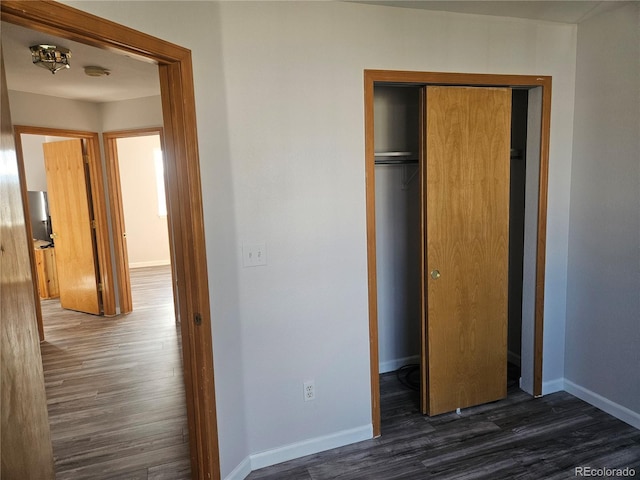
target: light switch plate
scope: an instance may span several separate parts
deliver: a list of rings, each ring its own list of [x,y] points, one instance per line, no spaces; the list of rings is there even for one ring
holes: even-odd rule
[[[242,244],[242,254],[243,262],[242,260],[243,267],[250,267],[266,265],[267,261],[266,244],[264,243],[258,243],[254,244]]]

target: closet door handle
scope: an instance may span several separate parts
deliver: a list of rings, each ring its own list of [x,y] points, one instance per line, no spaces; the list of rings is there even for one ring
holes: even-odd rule
[[[439,270],[435,269],[433,271],[432,269],[430,276],[431,274],[432,279],[436,280],[440,278],[441,274],[440,274]]]

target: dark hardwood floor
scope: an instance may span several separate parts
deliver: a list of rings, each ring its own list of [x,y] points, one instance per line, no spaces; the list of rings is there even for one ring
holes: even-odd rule
[[[417,392],[409,390],[398,382],[394,373],[381,375],[382,436],[377,438],[283,463],[252,472],[248,480],[342,480],[505,479],[560,479],[575,478],[575,467],[608,468],[635,468],[635,478],[640,478],[640,431],[564,392],[534,399],[518,389],[515,384],[510,385],[508,399],[464,410],[460,414],[444,414],[430,418],[419,414]]]
[[[155,479],[190,479],[189,448],[179,331],[175,323],[170,266],[131,269],[133,313],[110,318],[100,317],[61,309],[58,299],[42,301],[45,334],[45,341],[41,345],[56,475],[56,479]]]

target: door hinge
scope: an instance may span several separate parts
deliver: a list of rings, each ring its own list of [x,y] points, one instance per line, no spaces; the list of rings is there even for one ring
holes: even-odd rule
[[[98,283],[98,291],[101,292],[103,291],[103,283]]]
[[[85,154],[82,155],[82,156],[85,163],[88,164],[89,164],[89,155]]]
[[[97,224],[95,220],[91,220],[91,227],[92,229],[96,229],[97,228]]]

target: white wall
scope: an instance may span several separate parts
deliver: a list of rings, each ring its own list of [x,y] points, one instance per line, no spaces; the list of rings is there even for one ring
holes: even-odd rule
[[[240,309],[244,336],[245,382],[250,448],[253,453],[319,435],[357,427],[369,422],[364,169],[363,98],[362,73],[365,68],[532,74],[548,74],[554,76],[549,205],[544,380],[562,378],[563,370],[569,173],[570,169],[576,27],[572,26],[351,4],[314,2],[229,3],[221,4],[231,149],[239,239],[263,239],[269,244],[269,267],[240,271]],[[313,408],[299,400],[303,378],[315,378],[318,397]],[[322,416],[320,425],[309,420]]]
[[[630,409],[628,420],[640,428],[640,382],[637,377],[640,364],[640,164],[640,5],[632,3],[591,19],[579,25],[578,36],[573,161],[571,184],[571,205],[567,305],[566,376],[571,391],[592,401],[599,396],[604,408]]]
[[[14,125],[21,125],[94,132],[103,132],[151,127],[159,127],[163,125],[161,98],[157,96],[115,102],[97,103],[48,96],[15,91],[10,91],[9,95],[12,112],[12,120]]]
[[[25,180],[28,191],[47,191],[47,179],[44,158],[43,144],[51,142],[70,140],[70,138],[62,137],[27,134],[21,134],[21,141],[23,157],[23,161],[25,169]]]
[[[161,97],[159,96],[141,98],[121,101],[103,103],[99,105],[102,125],[102,131],[107,132],[119,130],[133,129],[137,129],[149,127],[159,127],[163,125]]]
[[[90,102],[53,97],[16,91],[9,91],[9,101],[12,114],[12,121],[14,125],[22,125],[97,132],[101,130],[101,118],[98,105]]]
[[[36,191],[47,191],[46,171],[44,165],[44,153],[42,144],[46,142],[46,137],[42,135],[34,135],[26,134],[21,136],[21,142],[23,157],[23,161],[25,169],[25,177],[27,190]]]
[[[69,2],[81,8],[192,49],[211,292],[219,427],[223,478],[251,452],[256,465],[303,451],[286,445],[342,432],[363,434],[370,421],[364,170],[363,69],[370,68],[553,75],[553,91],[545,319],[544,381],[562,378],[564,371],[564,333],[569,196],[573,120],[576,26],[335,2]],[[240,243],[267,242],[268,266],[240,269]],[[302,381],[315,378],[317,395],[315,402],[302,402]]]
[[[155,165],[155,150],[161,150],[159,135],[122,138],[116,140],[117,145],[121,188],[127,238],[127,246],[130,268],[170,264],[170,257],[167,219],[167,215],[159,215],[159,204]]]

